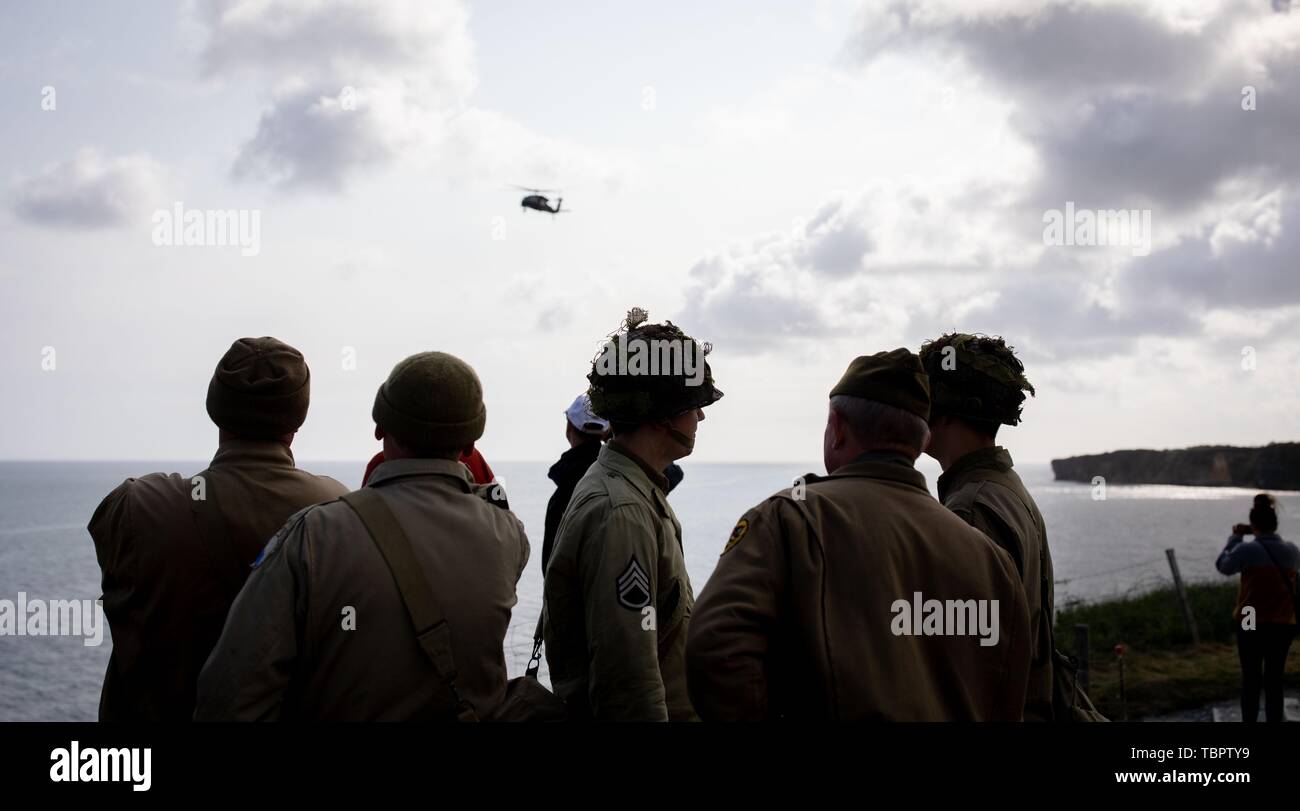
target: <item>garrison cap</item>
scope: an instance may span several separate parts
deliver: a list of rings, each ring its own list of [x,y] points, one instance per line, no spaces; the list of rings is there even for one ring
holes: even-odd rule
[[[877,402],[896,407],[928,420],[930,407],[930,395],[929,384],[918,356],[905,348],[856,357],[840,380],[830,392],[830,396],[847,395]]]

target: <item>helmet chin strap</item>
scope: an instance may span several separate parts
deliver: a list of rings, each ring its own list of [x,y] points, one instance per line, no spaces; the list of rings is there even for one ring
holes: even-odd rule
[[[693,450],[694,438],[687,435],[677,430],[670,425],[666,425],[666,429],[669,435],[676,441],[688,450]]]

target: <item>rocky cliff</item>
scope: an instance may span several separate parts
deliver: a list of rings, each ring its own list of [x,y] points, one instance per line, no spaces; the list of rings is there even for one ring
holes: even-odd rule
[[[1103,476],[1108,484],[1163,484],[1243,487],[1264,490],[1300,490],[1300,443],[1277,443],[1262,447],[1202,446],[1176,450],[1126,450],[1054,460],[1050,463],[1057,480],[1091,482],[1095,476]]]

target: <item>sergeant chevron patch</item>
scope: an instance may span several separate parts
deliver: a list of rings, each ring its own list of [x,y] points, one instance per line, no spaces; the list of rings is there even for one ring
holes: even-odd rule
[[[633,556],[623,572],[616,580],[616,590],[619,604],[630,610],[639,611],[650,604],[650,578],[644,569]]]

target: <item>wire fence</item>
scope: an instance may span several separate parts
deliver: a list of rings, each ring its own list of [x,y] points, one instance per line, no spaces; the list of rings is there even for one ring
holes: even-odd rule
[[[1159,589],[1174,586],[1174,581],[1167,554],[1128,562],[1122,566],[1108,567],[1052,580],[1054,585],[1065,593],[1058,595],[1056,609],[1068,608],[1116,599],[1135,598]],[[1183,582],[1189,584],[1211,580],[1219,552],[1189,552],[1177,551],[1176,556]],[[1110,591],[1100,592],[1096,588],[1087,589],[1088,596],[1070,596],[1071,587],[1082,583],[1089,584],[1103,578],[1113,578],[1118,581]]]

